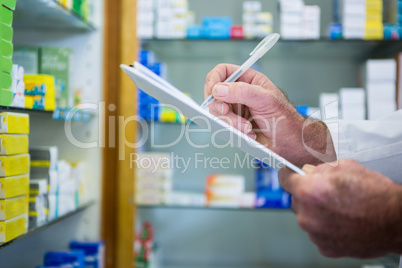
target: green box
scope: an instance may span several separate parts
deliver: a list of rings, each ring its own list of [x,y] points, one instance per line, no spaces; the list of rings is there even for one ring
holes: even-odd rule
[[[20,65],[24,67],[24,73],[27,74],[38,74],[39,72],[39,48],[35,47],[16,47],[14,48],[13,59],[13,63],[16,64]]]
[[[10,74],[11,74],[12,70],[12,66],[13,64],[11,59],[6,57],[0,56],[0,72],[4,72]]]
[[[2,72],[0,72],[0,88],[2,89],[6,89],[11,90],[12,84],[12,76],[9,74]]]
[[[1,56],[11,59],[13,54],[13,45],[12,43],[5,40],[0,40],[0,52]]]
[[[11,91],[4,89],[0,89],[0,105],[5,106],[11,106],[13,101],[13,93]]]
[[[56,95],[56,106],[59,108],[69,108],[70,104],[69,83],[70,69],[72,50],[68,48],[52,47],[45,47],[40,49],[39,72],[41,74],[45,74],[54,76],[57,78]]]
[[[0,39],[7,40],[5,41],[12,42],[13,38],[13,29],[12,27],[5,24],[1,22],[0,23]]]
[[[12,10],[15,10],[16,6],[16,0],[0,0],[0,4]]]
[[[3,6],[0,6],[0,21],[9,26],[12,26],[13,18],[13,14],[12,10],[9,9]]]

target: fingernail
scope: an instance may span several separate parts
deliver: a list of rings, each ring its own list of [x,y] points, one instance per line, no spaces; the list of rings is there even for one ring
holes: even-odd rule
[[[311,174],[315,168],[315,166],[308,164],[307,164],[303,166],[302,170],[308,174]]]
[[[246,134],[250,133],[252,130],[252,124],[249,122],[248,121],[245,125],[245,129],[244,127],[245,130],[244,130]]]
[[[215,104],[215,109],[220,112],[223,113],[224,107],[223,103],[219,101],[216,101]]]
[[[254,132],[251,132],[247,134],[247,136],[254,140],[256,140],[257,136]]]
[[[225,85],[215,85],[213,89],[213,95],[215,95],[217,97],[226,97],[228,95],[229,87]]]

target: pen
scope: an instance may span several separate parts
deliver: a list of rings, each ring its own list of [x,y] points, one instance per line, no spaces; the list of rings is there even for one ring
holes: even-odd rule
[[[237,81],[245,72],[261,58],[276,44],[280,37],[279,33],[273,33],[264,38],[250,54],[250,58],[242,65],[230,76],[223,83],[229,83]],[[204,108],[211,104],[215,100],[212,94],[205,99],[200,108]]]

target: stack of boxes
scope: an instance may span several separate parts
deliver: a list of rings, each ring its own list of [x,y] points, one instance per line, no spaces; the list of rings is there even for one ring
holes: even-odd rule
[[[29,162],[28,145],[29,123],[29,116],[26,114],[0,113],[0,144],[0,163],[1,161],[0,173],[0,243],[5,243],[25,233],[28,227],[28,202],[29,180]]]
[[[168,196],[172,189],[172,159],[168,153],[142,153],[137,155],[136,164],[136,177],[135,190],[136,196],[135,200],[137,204],[148,205],[156,205],[165,204],[167,196]]]
[[[261,2],[257,1],[244,1],[243,4],[243,21],[244,37],[248,39],[257,38],[263,38],[273,32],[273,18],[272,13],[266,12],[262,12]]]
[[[63,160],[59,160],[57,164],[58,172],[58,183],[59,183],[57,199],[58,200],[57,207],[57,215],[62,216],[68,213],[77,209],[79,205],[78,186],[76,178],[73,175],[73,169],[71,165],[67,162]]]
[[[137,37],[141,39],[152,39],[154,36],[154,23],[155,19],[154,6],[154,1],[144,0],[138,0],[137,3]]]
[[[13,34],[12,24],[13,18],[13,11],[15,8],[16,0],[1,0],[0,3],[0,105],[7,106],[11,106],[13,101],[12,84],[12,66],[13,46],[12,42]]]
[[[381,0],[365,0],[366,2],[366,16],[365,35],[365,39],[368,40],[379,40],[383,39],[384,35],[383,20],[383,1]]]
[[[204,16],[202,19],[202,25],[191,25],[187,27],[187,39],[203,39],[201,38],[209,39],[230,39],[234,34],[237,39],[243,33],[239,33],[238,25],[233,28],[233,23],[231,17],[210,17]]]
[[[280,0],[280,19],[281,27],[280,31],[282,39],[303,39],[304,12],[304,4],[303,0]]]
[[[25,106],[25,93],[24,72],[24,68],[19,65],[15,64],[13,65],[12,74],[12,85],[11,90],[13,94],[13,99],[12,106],[15,107],[24,108]]]
[[[345,120],[365,120],[366,117],[365,92],[363,88],[341,88],[339,92],[340,103],[341,113],[341,118]]]
[[[58,178],[56,169],[57,163],[57,156],[58,152],[57,147],[30,147],[31,163],[31,167],[30,190],[31,194],[30,199],[30,228],[34,228],[43,224],[47,221],[54,220],[57,216],[57,206]]]
[[[336,93],[321,93],[319,98],[320,110],[321,119],[323,120],[338,119],[339,117],[339,103],[338,98],[339,100],[339,95]]]
[[[155,30],[155,34],[156,38],[165,39],[173,39],[178,38],[182,39],[186,37],[186,32],[187,26],[192,19],[188,18],[192,16],[189,15],[188,2],[187,0],[156,0],[156,13]]]
[[[364,39],[366,35],[366,0],[342,0],[341,9],[342,25],[343,37],[346,39]]]
[[[36,75],[32,75],[26,74],[28,75],[24,75],[25,89],[25,108],[52,111],[55,109],[55,83],[56,77],[49,75],[42,75],[40,74]]]
[[[389,40],[401,40],[402,38],[402,0],[392,0],[388,1],[384,1],[389,5],[386,6],[385,11],[388,15],[386,18],[387,24],[384,24],[384,39]]]
[[[387,60],[367,60],[365,67],[365,81],[367,93],[367,98],[368,120],[375,120],[391,113],[396,110],[396,61],[392,59]]]
[[[241,175],[210,175],[206,181],[206,187],[205,191],[206,199],[206,206],[229,207],[239,207],[239,201],[243,195],[245,191],[245,178]]]
[[[303,38],[306,39],[319,39],[320,37],[320,18],[321,10],[319,6],[317,5],[305,5],[304,7],[304,11],[303,34]]]

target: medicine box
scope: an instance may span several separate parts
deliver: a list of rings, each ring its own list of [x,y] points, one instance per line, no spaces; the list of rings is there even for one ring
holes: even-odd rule
[[[2,56],[11,59],[13,54],[13,44],[11,42],[1,39],[0,40],[0,51]]]
[[[25,72],[25,74],[38,74],[39,72],[39,48],[35,47],[15,47],[14,50],[13,56],[13,60],[14,64],[18,64],[19,65],[24,66]]]
[[[0,72],[0,88],[2,89],[6,89],[11,90],[12,84],[12,76],[10,74],[2,72]]]
[[[13,29],[12,27],[1,22],[0,23],[0,39],[5,40],[9,42],[12,42],[13,38]]]
[[[0,55],[0,71],[10,74],[11,74],[12,70],[12,62],[11,58]]]
[[[0,89],[0,105],[3,106],[11,106],[11,105],[13,101],[13,94],[11,90],[5,89]]]
[[[5,221],[0,221],[0,243],[5,243],[10,241],[27,232],[28,226],[28,215],[26,214],[22,214],[24,215],[21,215]]]
[[[29,183],[30,185],[30,189],[29,194],[32,196],[43,195],[48,193],[48,184],[47,179],[31,179]]]
[[[32,161],[31,162],[31,167],[45,167],[51,169],[56,169],[57,162],[58,156],[58,149],[55,145],[50,147],[32,147],[28,150],[31,156]]]
[[[0,156],[0,177],[6,177],[20,175],[29,173],[29,154],[21,154],[23,155],[5,156]]]
[[[12,10],[8,9],[8,8],[1,5],[0,6],[0,22],[1,22],[9,26],[12,26],[13,18],[13,14]]]
[[[0,0],[0,5],[2,5],[12,10],[15,10],[16,6],[16,1],[18,0]]]
[[[6,199],[22,195],[24,195],[28,194],[29,190],[29,175],[24,175],[10,177],[0,178],[0,199]]]
[[[29,144],[28,135],[8,134],[0,134],[0,155],[10,155],[23,154],[27,154],[29,151]]]
[[[44,195],[36,195],[34,196],[29,196],[29,211],[36,211],[43,208],[46,208],[47,206],[46,196]]]
[[[54,91],[55,85],[55,77],[50,75],[46,75],[40,74],[36,75],[29,74],[25,75],[24,74],[25,90],[25,95],[38,95],[45,96],[47,89],[52,88]]]
[[[79,250],[84,251],[85,255],[85,267],[90,268],[99,268],[104,267],[104,244],[102,241],[96,242],[90,242],[72,241],[69,246],[71,250]]]
[[[0,221],[3,221],[8,220],[17,216],[28,213],[28,197],[27,195],[23,195],[21,196],[7,199],[3,200],[0,200]]]
[[[29,229],[39,227],[46,223],[47,216],[46,213],[46,208],[43,207],[36,211],[29,211]]]
[[[29,115],[27,114],[12,113],[8,112],[2,112],[4,113],[0,113],[0,133],[19,134],[29,134]]]
[[[44,167],[32,167],[31,165],[30,172],[31,179],[43,179],[43,178],[47,179],[48,185],[48,192],[52,194],[56,194],[58,189],[58,180],[57,171],[55,170]]]

